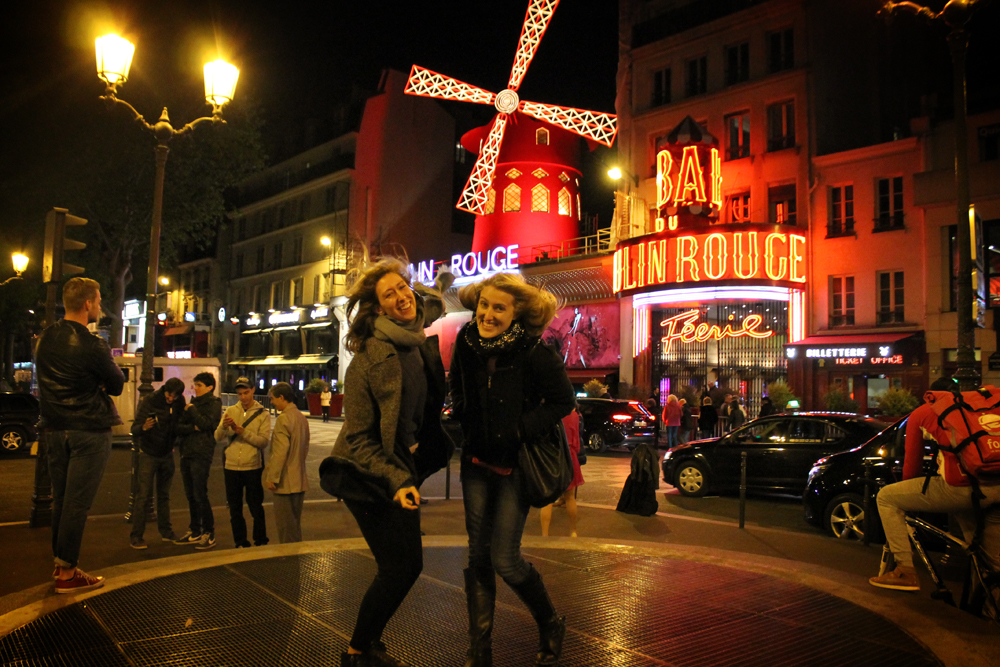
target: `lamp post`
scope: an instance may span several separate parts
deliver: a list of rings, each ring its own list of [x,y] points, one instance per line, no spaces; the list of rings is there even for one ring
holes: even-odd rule
[[[157,278],[159,262],[164,172],[169,149],[168,144],[171,139],[191,133],[195,128],[205,124],[223,124],[222,111],[224,105],[232,100],[239,73],[236,67],[220,59],[206,64],[204,68],[206,100],[212,107],[212,116],[199,118],[178,129],[173,129],[165,107],[158,121],[151,125],[128,103],[117,97],[117,88],[126,82],[135,48],[128,40],[116,35],[106,35],[96,40],[97,75],[106,83],[105,94],[101,97],[110,109],[117,105],[126,108],[141,126],[155,136],[157,143],[155,150],[156,165],[148,274],[147,278],[145,335],[139,391],[141,398],[152,392]]]
[[[939,13],[911,2],[887,2],[880,11],[888,22],[897,12],[917,16],[930,23],[941,22],[951,29],[947,36],[953,67],[953,101],[955,113],[955,174],[958,254],[959,260],[957,283],[957,369],[954,376],[962,391],[975,390],[980,384],[980,373],[975,360],[975,324],[973,318],[973,303],[970,211],[965,63],[969,40],[966,26],[975,8],[982,0],[950,0]]]

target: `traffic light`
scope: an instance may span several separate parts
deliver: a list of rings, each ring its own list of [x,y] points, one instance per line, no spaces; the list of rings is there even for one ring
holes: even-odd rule
[[[54,208],[46,214],[46,226],[43,262],[43,282],[60,282],[65,275],[83,273],[85,268],[63,262],[64,251],[73,250],[80,250],[86,247],[85,243],[64,237],[66,226],[81,226],[87,224],[87,220],[68,213],[67,209]]]

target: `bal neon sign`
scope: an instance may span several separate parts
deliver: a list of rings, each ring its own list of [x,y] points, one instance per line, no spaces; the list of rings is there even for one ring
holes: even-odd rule
[[[681,206],[702,205],[714,211],[720,210],[722,205],[722,192],[721,159],[717,148],[711,148],[707,150],[709,160],[708,187],[706,188],[705,170],[702,166],[699,154],[699,146],[690,145],[683,148],[681,157],[676,173],[673,168],[676,162],[672,153],[665,149],[657,152],[657,207],[660,211]],[[663,227],[658,220],[658,227]]]
[[[729,316],[730,322],[722,326],[715,324],[710,325],[705,322],[694,324],[700,315],[700,310],[694,309],[679,314],[666,319],[661,322],[661,327],[665,328],[665,334],[661,339],[664,346],[663,353],[669,352],[674,341],[678,340],[683,343],[698,342],[705,342],[710,339],[719,340],[726,338],[748,337],[762,339],[775,335],[774,330],[762,331],[758,330],[763,321],[763,317],[758,314],[747,315],[737,327],[733,325],[734,315]]]
[[[652,286],[723,282],[780,285],[799,289],[806,280],[805,265],[805,235],[788,233],[787,227],[763,224],[746,224],[738,226],[741,231],[688,233],[673,231],[639,237],[620,243],[613,257],[613,289],[616,294]]]

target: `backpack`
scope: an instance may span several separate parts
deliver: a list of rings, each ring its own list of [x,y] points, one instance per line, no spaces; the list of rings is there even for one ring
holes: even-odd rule
[[[928,391],[924,398],[938,417],[939,426],[950,433],[950,444],[938,443],[939,448],[955,455],[962,471],[974,482],[973,486],[1000,484],[1000,390],[993,386],[983,386],[977,390],[968,392]]]

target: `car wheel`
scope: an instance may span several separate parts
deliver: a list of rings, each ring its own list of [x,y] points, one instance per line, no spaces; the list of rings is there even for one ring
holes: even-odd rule
[[[5,452],[13,453],[18,451],[27,444],[27,436],[21,429],[14,427],[6,427],[0,433],[0,444]]]
[[[863,499],[859,494],[848,493],[837,496],[828,505],[825,514],[825,525],[832,535],[841,539],[864,539],[865,522]]]
[[[596,432],[590,434],[587,438],[586,445],[589,453],[603,453],[607,448],[607,442],[603,435]]]
[[[675,476],[675,481],[674,486],[679,490],[682,495],[692,497],[700,497],[704,496],[708,488],[708,478],[707,473],[703,465],[694,461],[689,461],[681,463]]]

